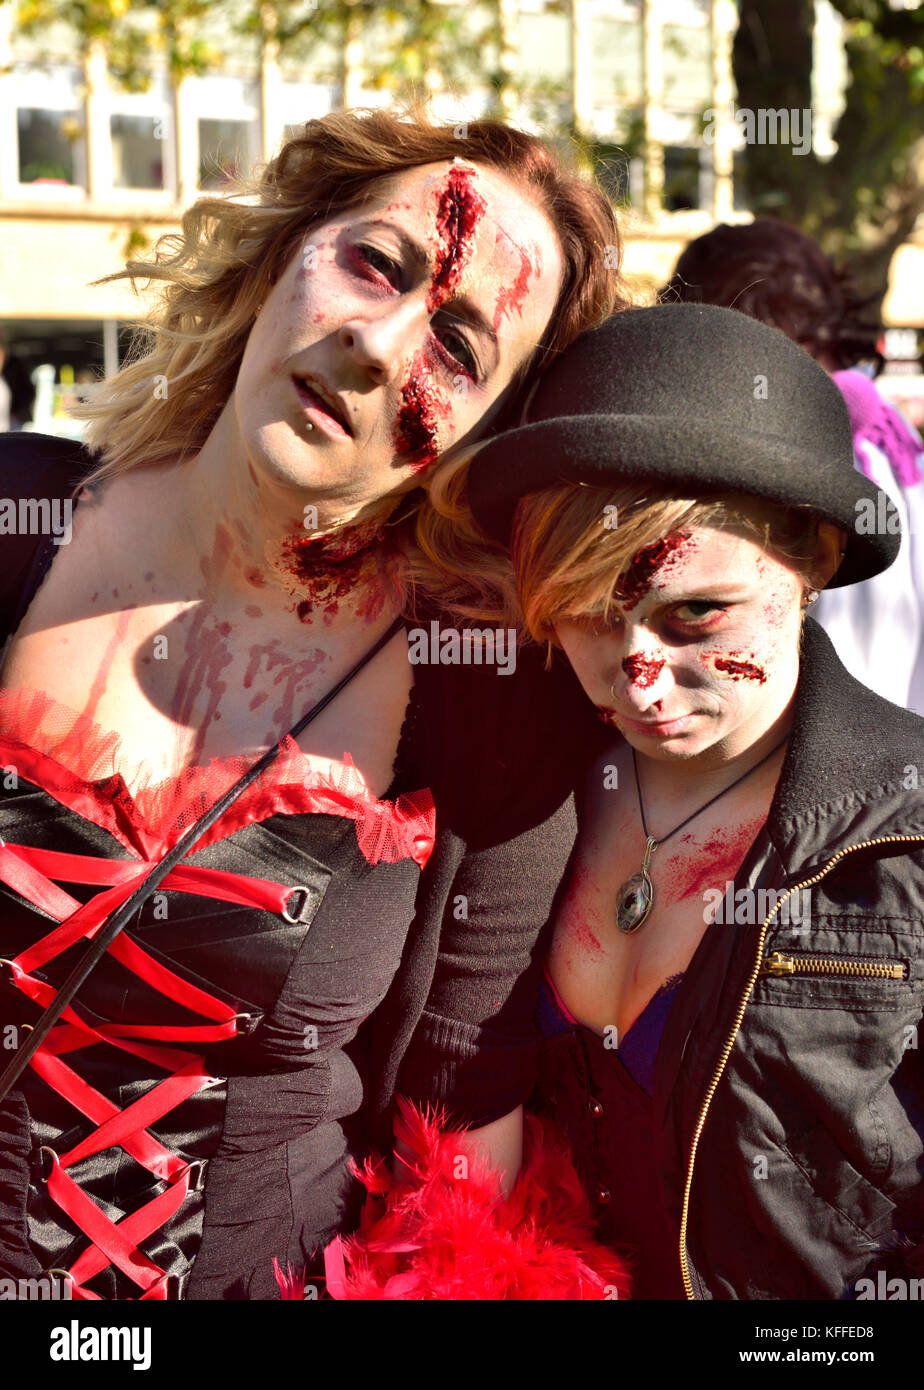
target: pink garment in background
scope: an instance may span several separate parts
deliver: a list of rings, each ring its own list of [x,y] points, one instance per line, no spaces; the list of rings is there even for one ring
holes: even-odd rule
[[[849,413],[856,451],[866,475],[872,479],[870,464],[859,444],[867,441],[883,452],[891,464],[896,479],[902,487],[911,487],[923,480],[918,461],[922,446],[920,440],[895,407],[881,396],[873,382],[862,373],[855,370],[846,370],[833,373],[832,377],[844,397]]]

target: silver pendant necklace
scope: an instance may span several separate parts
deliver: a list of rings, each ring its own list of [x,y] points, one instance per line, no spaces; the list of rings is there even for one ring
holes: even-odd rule
[[[649,916],[653,906],[654,890],[648,870],[653,852],[719,799],[748,777],[773,756],[786,740],[785,736],[757,763],[659,840],[655,840],[648,830],[638,775],[635,749],[632,749],[633,766],[641,821],[647,839],[641,869],[624,882],[619,890],[616,905],[616,921],[619,928],[624,934],[631,934],[638,930]]]

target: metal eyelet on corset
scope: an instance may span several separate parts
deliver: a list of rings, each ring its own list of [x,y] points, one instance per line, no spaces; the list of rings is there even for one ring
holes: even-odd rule
[[[282,910],[281,914],[286,921],[293,924],[305,923],[308,919],[307,915],[312,899],[312,891],[307,885],[295,885],[289,891],[285,905]],[[302,893],[304,897],[297,912],[293,914],[290,909],[289,902],[293,894]]]
[[[185,1173],[189,1173],[188,1192],[198,1192],[204,1187],[208,1168],[208,1159],[200,1158],[188,1162],[185,1166],[177,1175],[174,1181],[179,1181]]]
[[[47,1184],[54,1168],[58,1163],[58,1156],[56,1152],[48,1146],[42,1145],[35,1152],[40,1158],[40,1165],[39,1180],[43,1183]],[[49,1154],[51,1158],[51,1163],[47,1171],[45,1171],[45,1160],[40,1156]]]
[[[241,1013],[235,1015],[233,1020],[237,1025],[236,1032],[238,1036],[247,1036],[254,1032],[261,1020],[262,1016],[249,1013]]]

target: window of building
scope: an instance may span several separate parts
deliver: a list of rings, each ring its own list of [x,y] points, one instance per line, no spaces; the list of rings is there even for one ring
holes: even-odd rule
[[[112,154],[112,180],[114,188],[161,189],[165,188],[164,165],[164,123],[161,118],[149,115],[113,114],[110,119]]]
[[[73,186],[77,181],[75,170],[75,142],[83,133],[73,111],[26,107],[20,107],[17,112],[18,158],[18,178],[21,183]]]
[[[699,208],[700,204],[700,165],[698,148],[667,145],[664,149],[664,184],[663,207],[670,212]]]

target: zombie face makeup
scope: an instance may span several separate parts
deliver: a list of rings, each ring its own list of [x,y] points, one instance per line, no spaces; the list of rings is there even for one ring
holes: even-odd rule
[[[381,181],[365,204],[311,231],[263,304],[246,346],[232,403],[237,429],[254,476],[247,485],[263,492],[296,488],[319,507],[319,528],[389,495],[403,492],[451,445],[473,441],[484,428],[507,387],[543,335],[558,296],[563,263],[555,231],[539,208],[498,170],[458,162],[421,167]]]
[[[794,569],[764,550],[745,533],[705,526],[672,535],[638,553],[613,588],[621,596],[607,625],[593,616],[558,623],[557,637],[600,718],[621,731],[636,750],[659,759],[693,758],[712,748],[729,758],[751,746],[781,716],[793,694],[798,671],[798,645],[803,581]]]

